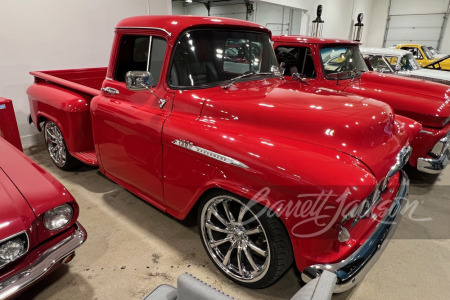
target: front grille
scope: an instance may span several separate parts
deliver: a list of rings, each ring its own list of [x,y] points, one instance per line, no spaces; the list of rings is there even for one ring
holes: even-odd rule
[[[399,152],[396,157],[396,162],[391,168],[388,172],[386,176],[379,182],[371,194],[363,201],[359,205],[356,212],[356,216],[351,224],[349,229],[353,228],[361,219],[366,218],[371,216],[373,209],[379,203],[381,199],[381,195],[386,189],[391,178],[401,170],[407,163],[411,154],[412,150],[411,146],[404,146]],[[341,225],[347,221],[348,220],[341,220]]]

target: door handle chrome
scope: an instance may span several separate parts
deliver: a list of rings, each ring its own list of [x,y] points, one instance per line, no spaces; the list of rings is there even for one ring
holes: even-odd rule
[[[119,91],[117,89],[109,87],[104,87],[106,88],[101,88],[102,91],[106,93],[115,95],[119,94]]]

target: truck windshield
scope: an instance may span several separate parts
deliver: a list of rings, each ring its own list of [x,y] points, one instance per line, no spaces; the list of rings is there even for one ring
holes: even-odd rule
[[[400,67],[402,71],[410,71],[419,70],[421,67],[419,63],[417,62],[412,53],[407,53],[401,57],[400,63]]]
[[[208,87],[226,84],[242,74],[251,74],[251,76],[245,76],[240,80],[249,80],[267,75],[280,76],[276,58],[268,34],[245,31],[199,29],[190,31],[181,36],[176,45],[173,55],[169,75],[169,85],[172,87],[181,87],[185,88],[194,87]]]
[[[324,75],[326,79],[345,79],[354,78],[355,74],[359,74],[368,70],[367,66],[357,45],[344,46],[338,45],[340,46],[325,47],[320,50],[321,59]]]
[[[431,60],[432,59],[436,59],[436,58],[433,54],[427,47],[423,46],[422,47],[421,46],[422,50],[427,58],[427,59]]]

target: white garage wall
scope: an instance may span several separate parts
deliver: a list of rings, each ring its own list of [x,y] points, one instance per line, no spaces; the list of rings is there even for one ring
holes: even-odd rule
[[[389,7],[389,0],[377,0],[372,2],[371,17],[369,25],[368,30],[365,31],[365,35],[368,37],[367,44],[368,47],[382,47],[383,45],[384,38]]]
[[[325,22],[323,26],[323,32],[322,36],[328,38],[351,39],[353,35],[354,26],[358,13],[364,13],[364,30],[362,42],[364,44],[368,43],[369,36],[367,33],[369,30],[372,11],[372,4],[379,0],[315,0],[310,2],[309,7],[304,8],[309,10],[305,14],[308,19],[308,28],[304,28],[307,26],[302,26],[302,34],[307,34],[308,36],[311,32],[311,23],[316,17],[316,9],[319,4],[323,5],[323,11],[322,18]]]
[[[450,20],[447,24],[442,42],[440,52],[446,54],[450,54]]]
[[[184,15],[186,14],[184,6],[185,5],[181,2],[172,2],[172,14],[175,15]]]
[[[368,46],[375,47],[382,47],[383,43],[388,15],[389,0],[377,0],[373,2],[372,16],[369,33],[370,38],[368,41]],[[449,1],[447,0],[429,0],[425,2],[418,0],[397,0],[392,2],[392,12],[396,14],[410,14],[437,13],[446,11]],[[443,53],[450,54],[450,22],[448,22],[444,34],[441,47],[441,52]]]
[[[255,3],[256,14],[254,18],[250,17],[249,21],[253,21],[264,26],[268,23],[281,23],[282,10],[279,6],[285,6],[298,9],[296,12],[293,24],[294,28],[293,33],[298,34],[309,35],[311,31],[311,22],[316,16],[316,9],[319,4],[323,4],[323,15],[322,17],[325,21],[323,32],[323,37],[346,39],[351,38],[353,33],[353,26],[357,16],[361,11],[366,16],[363,22],[365,25],[364,29],[366,33],[363,36],[363,43],[367,43],[369,38],[368,32],[370,27],[371,13],[374,3],[381,0],[262,0]],[[207,11],[203,4],[186,4],[174,3],[173,10],[174,14],[207,15]],[[225,14],[235,9],[237,11],[242,9],[243,5],[235,8],[213,7],[210,15],[240,18],[239,15],[229,15]],[[281,32],[275,32],[276,35]]]
[[[421,0],[396,0],[392,1],[391,8],[391,14],[399,14],[403,15],[410,14],[416,14],[420,13],[422,14],[437,13],[441,13],[447,11],[447,9],[449,2],[448,0],[429,0],[425,1]]]
[[[203,16],[207,16],[208,14],[206,7],[202,4],[193,3],[189,3],[189,4],[184,5],[184,11],[183,13],[181,9],[176,10],[180,12],[179,14],[192,15]],[[173,14],[175,14],[175,11],[173,11]]]
[[[171,0],[130,0],[126,1],[116,0],[67,0],[63,1],[43,0],[0,0],[0,96],[12,99],[24,148],[36,142],[36,130],[25,121],[29,111],[26,90],[33,80],[32,76],[27,73],[33,70],[42,70],[107,66],[115,25],[122,19],[130,16],[150,14],[171,14]]]

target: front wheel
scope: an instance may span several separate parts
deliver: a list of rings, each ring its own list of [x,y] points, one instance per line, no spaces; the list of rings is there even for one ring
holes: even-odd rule
[[[55,165],[59,168],[63,170],[70,170],[75,168],[80,165],[80,162],[72,156],[70,154],[67,149],[67,147],[60,129],[57,124],[52,121],[46,121],[44,125],[44,135],[45,141],[50,157]]]
[[[203,245],[209,256],[219,270],[232,280],[243,286],[251,288],[264,288],[275,282],[291,266],[293,259],[292,249],[289,237],[281,221],[262,206],[226,192],[215,192],[203,200],[199,208],[198,223]]]

